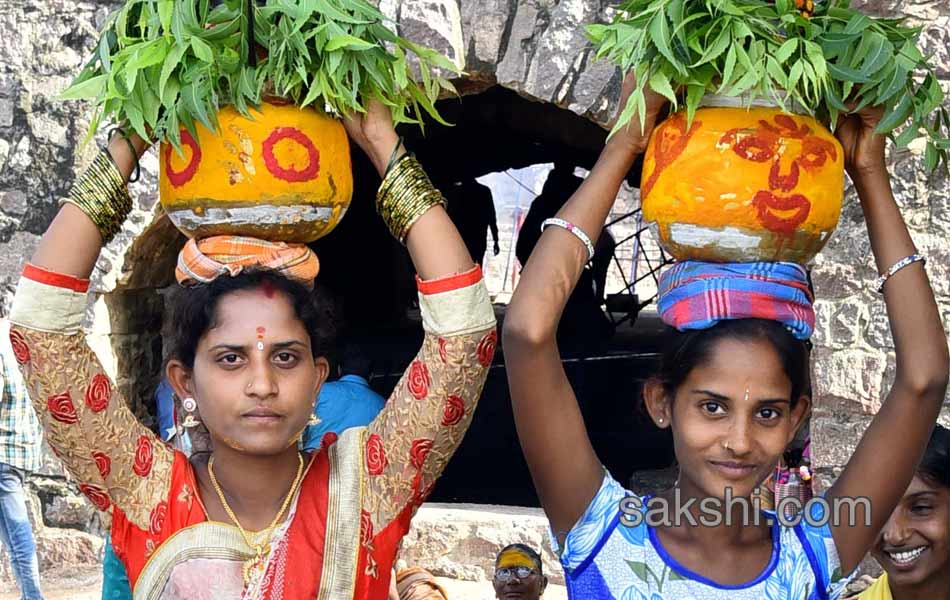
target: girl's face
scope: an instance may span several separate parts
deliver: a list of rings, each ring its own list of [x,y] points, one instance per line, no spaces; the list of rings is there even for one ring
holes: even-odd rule
[[[714,346],[708,360],[694,368],[677,390],[671,403],[659,382],[649,383],[646,392],[647,405],[655,421],[661,426],[671,425],[675,452],[680,468],[680,481],[684,490],[706,497],[724,498],[727,487],[734,498],[749,497],[755,488],[771,474],[807,412],[808,398],[801,397],[793,410],[790,403],[791,384],[782,366],[779,356],[768,341],[723,339]]]
[[[897,586],[912,586],[921,584],[933,577],[938,577],[950,572],[950,488],[932,485],[922,478],[915,476],[898,505],[891,515],[872,550],[872,554],[887,572],[890,584]]]
[[[168,366],[169,379],[181,397],[190,396],[197,400],[199,417],[209,430],[215,445],[224,444],[238,451],[256,455],[276,455],[293,445],[306,426],[320,388],[328,374],[328,364],[324,358],[313,359],[309,335],[286,296],[270,288],[234,292],[221,298],[217,307],[214,326],[203,334],[197,346],[194,368],[189,372],[181,362],[173,361]]]

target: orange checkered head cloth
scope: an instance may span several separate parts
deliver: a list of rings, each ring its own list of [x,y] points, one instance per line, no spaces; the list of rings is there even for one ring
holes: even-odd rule
[[[176,277],[180,285],[185,286],[208,283],[225,274],[234,277],[247,268],[257,268],[271,270],[312,288],[314,280],[319,271],[319,261],[308,245],[268,241],[251,237],[233,236],[215,236],[198,240],[191,238],[180,252],[176,269]]]

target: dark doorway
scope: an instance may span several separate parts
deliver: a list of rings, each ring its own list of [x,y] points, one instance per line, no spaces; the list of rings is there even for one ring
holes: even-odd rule
[[[350,210],[334,232],[313,245],[321,261],[320,285],[339,300],[346,323],[345,338],[364,349],[374,362],[373,387],[386,397],[420,346],[423,331],[412,307],[416,296],[411,266],[404,248],[393,240],[375,212],[375,194],[380,180],[358,149],[353,150],[355,189]],[[427,122],[423,135],[418,128],[405,128],[408,148],[416,154],[437,185],[543,162],[568,161],[588,170],[595,162],[606,137],[605,130],[570,111],[548,104],[532,102],[502,87],[492,87],[477,94],[439,102],[439,110],[453,126]],[[605,465],[619,481],[626,482],[636,470],[668,467],[673,458],[669,433],[658,431],[638,408],[639,384],[652,370],[656,357],[657,335],[661,328],[656,319],[646,317],[622,323],[607,345],[592,351],[573,352],[564,365],[579,399],[594,447]],[[537,506],[537,498],[518,443],[512,416],[502,352],[500,347],[469,432],[432,494],[431,501]],[[640,167],[633,167],[629,180],[635,184]],[[496,306],[500,323],[504,316],[504,306]]]

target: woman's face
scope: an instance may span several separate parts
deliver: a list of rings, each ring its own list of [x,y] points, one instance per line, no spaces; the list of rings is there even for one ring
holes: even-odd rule
[[[651,414],[662,427],[671,424],[676,457],[680,466],[681,487],[702,497],[724,498],[726,489],[730,487],[733,498],[749,497],[753,490],[772,473],[779,459],[794,435],[808,408],[807,398],[800,398],[794,410],[790,404],[791,384],[772,345],[764,340],[741,340],[723,339],[714,345],[709,359],[694,368],[678,389],[671,406],[658,383],[647,388],[647,399]]]
[[[286,296],[271,289],[253,289],[230,293],[219,300],[215,316],[215,324],[199,339],[193,370],[189,373],[181,363],[169,363],[169,378],[179,393],[197,400],[199,417],[209,430],[215,445],[224,444],[238,451],[256,455],[275,455],[293,445],[307,424],[320,387],[327,376],[328,364],[324,358],[313,359],[309,335]]]
[[[890,584],[896,586],[912,586],[924,583],[931,578],[942,576],[950,571],[950,488],[932,485],[922,478],[915,476],[898,505],[891,515],[872,550],[872,554],[887,572]]]

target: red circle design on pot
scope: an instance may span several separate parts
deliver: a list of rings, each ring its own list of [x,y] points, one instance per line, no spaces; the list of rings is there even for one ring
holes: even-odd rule
[[[263,158],[266,168],[277,178],[291,182],[305,182],[316,178],[319,173],[319,152],[310,139],[298,129],[291,127],[278,127],[263,141]],[[290,140],[302,146],[307,153],[308,163],[303,169],[285,168],[280,165],[274,153],[274,148],[279,141]]]
[[[165,173],[170,183],[175,187],[180,187],[184,185],[192,179],[196,173],[201,160],[201,151],[198,144],[187,130],[181,130],[181,141],[183,145],[189,146],[192,150],[192,156],[188,165],[180,171],[174,171],[171,165],[171,155],[173,148],[170,144],[165,147]]]

